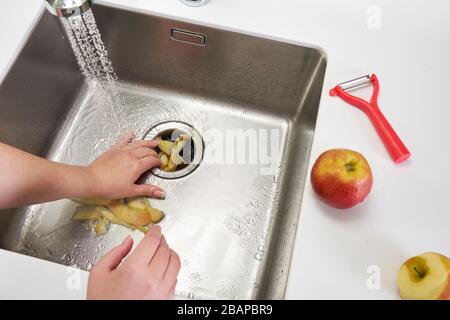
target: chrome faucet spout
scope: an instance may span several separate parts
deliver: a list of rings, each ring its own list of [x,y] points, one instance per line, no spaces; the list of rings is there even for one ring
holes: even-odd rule
[[[48,11],[57,16],[62,17],[69,17],[73,16],[78,15],[86,11],[90,8],[92,4],[92,0],[45,0],[45,4]]]
[[[195,7],[202,6],[208,3],[210,1],[208,0],[181,0],[181,2],[189,6],[193,6]]]

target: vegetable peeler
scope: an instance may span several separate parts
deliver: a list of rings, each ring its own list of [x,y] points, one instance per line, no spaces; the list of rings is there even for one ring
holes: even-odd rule
[[[378,105],[379,83],[377,76],[374,74],[361,77],[345,82],[339,84],[329,91],[330,96],[337,96],[346,102],[362,110],[368,116],[389,153],[395,163],[401,163],[408,159],[411,155],[411,154],[382,113]],[[373,86],[373,92],[369,102],[348,93],[348,90],[360,87],[371,83]]]

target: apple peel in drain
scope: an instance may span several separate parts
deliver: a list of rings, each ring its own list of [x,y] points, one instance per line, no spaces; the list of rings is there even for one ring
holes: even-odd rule
[[[177,170],[178,166],[185,164],[184,158],[180,154],[186,144],[191,138],[190,134],[183,133],[174,141],[163,140],[159,137],[155,139],[159,142],[158,147],[161,152],[159,154],[161,161],[161,171],[171,172]]]

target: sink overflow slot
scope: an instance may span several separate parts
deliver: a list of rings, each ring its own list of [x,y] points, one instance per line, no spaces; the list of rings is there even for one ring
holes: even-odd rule
[[[176,41],[195,45],[200,46],[205,46],[206,44],[206,36],[202,34],[173,28],[170,32],[171,34],[171,38]]]

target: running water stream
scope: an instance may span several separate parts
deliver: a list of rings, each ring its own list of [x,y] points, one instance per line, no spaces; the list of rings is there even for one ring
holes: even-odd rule
[[[118,78],[105,46],[102,40],[101,35],[96,23],[95,18],[91,9],[81,14],[67,18],[62,17],[61,21],[64,27],[76,59],[89,87],[93,91],[101,91],[106,100],[106,103],[110,109],[114,121],[118,128],[119,133],[123,128],[122,124],[118,115],[118,110],[122,107],[121,97],[117,87],[117,82]]]

